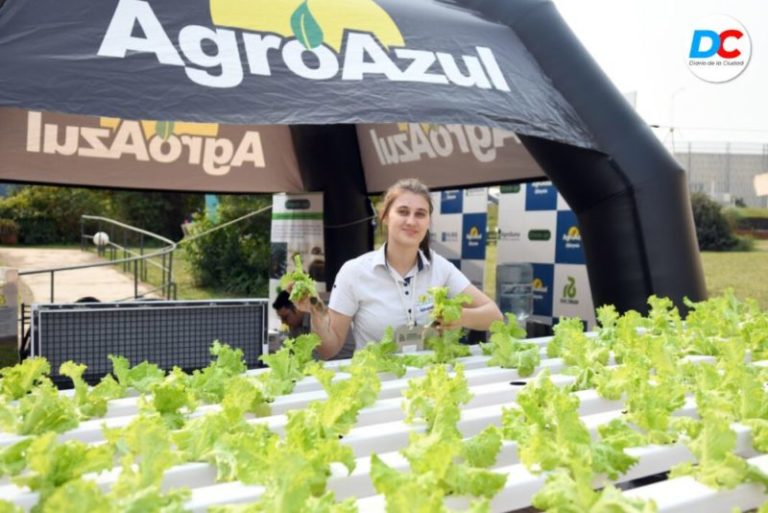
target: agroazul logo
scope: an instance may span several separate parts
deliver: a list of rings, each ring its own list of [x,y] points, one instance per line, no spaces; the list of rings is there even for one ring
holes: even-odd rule
[[[168,34],[148,2],[141,0],[120,0],[109,23],[98,51],[98,56],[128,59],[136,52],[154,54],[160,64],[182,67],[190,80],[205,87],[232,88],[242,84],[246,72],[255,77],[271,77],[274,68],[286,68],[292,75],[309,80],[361,81],[371,77],[383,78],[395,82],[412,82],[436,85],[448,85],[511,92],[492,50],[482,46],[459,49],[469,54],[455,55],[459,48],[437,50],[410,48],[391,16],[372,0],[210,0],[210,16],[214,26],[186,25],[178,33],[178,46],[174,45]],[[466,71],[461,70],[460,59]]]
[[[131,156],[140,162],[151,162],[161,164],[170,164],[181,162],[194,166],[200,166],[206,174],[214,176],[226,175],[234,167],[265,168],[265,159],[260,132],[251,130],[245,131],[237,141],[219,135],[219,125],[214,123],[200,123],[144,120],[140,121],[103,117],[99,118],[97,126],[80,126],[69,124],[62,126],[54,122],[46,122],[41,112],[29,111],[27,115],[27,135],[26,152],[113,160]]]

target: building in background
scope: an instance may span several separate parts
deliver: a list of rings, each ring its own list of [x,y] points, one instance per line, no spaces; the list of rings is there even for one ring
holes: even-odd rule
[[[732,143],[679,142],[667,147],[687,173],[690,192],[704,192],[723,205],[768,208],[768,196],[760,195],[756,187],[755,177],[768,172],[768,144]]]

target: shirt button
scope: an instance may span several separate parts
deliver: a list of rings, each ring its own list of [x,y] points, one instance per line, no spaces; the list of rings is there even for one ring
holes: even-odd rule
[[[405,295],[409,295],[409,291],[406,290],[405,293]]]

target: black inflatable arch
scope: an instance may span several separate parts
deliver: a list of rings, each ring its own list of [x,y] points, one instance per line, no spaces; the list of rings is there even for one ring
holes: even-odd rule
[[[535,137],[521,136],[521,140],[572,208],[579,222],[594,305],[613,304],[621,311],[632,309],[647,313],[647,296],[654,294],[670,298],[684,311],[683,297],[699,302],[707,297],[698,250],[685,173],[616,89],[574,35],[549,0],[516,0],[510,3],[491,0],[455,2],[471,7],[486,17],[506,24],[517,34],[562,95],[574,108],[593,136],[600,151],[589,150]],[[291,129],[300,154],[314,156],[301,163],[303,177],[309,189],[326,190],[326,209],[327,271],[329,283],[345,260],[371,249],[373,228],[367,223],[343,230],[343,237],[332,227],[346,224],[370,214],[362,166],[358,156],[342,153],[341,148],[358,148],[354,126],[304,126]]]

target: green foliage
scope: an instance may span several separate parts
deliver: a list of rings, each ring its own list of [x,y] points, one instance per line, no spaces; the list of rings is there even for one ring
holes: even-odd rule
[[[103,215],[109,211],[103,193],[88,189],[41,186],[25,186],[14,190],[10,196],[0,199],[0,217],[14,220],[19,226],[19,242],[23,244],[43,244],[80,242],[80,216],[84,214]]]
[[[198,285],[226,291],[230,293],[254,297],[267,297],[270,255],[270,217],[266,215],[257,215],[196,239],[187,244],[186,249],[193,277]],[[225,223],[271,204],[271,196],[225,196],[221,198],[219,206],[220,223]],[[191,229],[193,235],[209,230],[215,226],[207,217],[197,215]]]
[[[519,375],[525,377],[531,375],[540,362],[539,347],[535,344],[521,340],[525,338],[525,330],[518,325],[515,316],[508,313],[506,325],[503,321],[494,321],[490,327],[491,337],[489,342],[480,345],[484,354],[491,356],[488,362],[488,366],[496,366],[504,368],[515,368],[519,370]]]
[[[176,240],[182,238],[181,225],[194,212],[203,208],[204,196],[200,194],[138,191],[117,191],[34,185],[14,188],[8,197],[0,199],[0,217],[15,222],[18,227],[18,242],[24,244],[52,244],[80,242],[80,219],[83,214],[103,216]]]
[[[743,243],[733,234],[733,227],[729,222],[720,205],[704,193],[695,193],[690,196],[699,247],[701,251],[717,251],[744,250]]]
[[[110,208],[110,217],[119,221],[165,237],[175,241],[181,239],[183,235],[181,226],[195,212],[201,211],[204,206],[204,195],[198,194],[144,191],[105,191]]]

